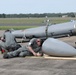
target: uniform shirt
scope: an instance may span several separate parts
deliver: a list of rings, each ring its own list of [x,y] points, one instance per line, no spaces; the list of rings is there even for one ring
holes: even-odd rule
[[[42,51],[41,50],[41,46],[38,46],[37,42],[35,41],[38,39],[34,38],[33,39],[32,38],[28,44],[28,46],[32,47],[32,49],[36,52]]]
[[[6,47],[10,46],[11,45],[15,45],[16,43],[15,37],[9,32],[5,32],[3,36],[4,40],[5,38],[5,43]]]

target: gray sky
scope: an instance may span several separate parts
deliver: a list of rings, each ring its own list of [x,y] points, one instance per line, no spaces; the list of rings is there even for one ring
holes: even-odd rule
[[[0,0],[0,13],[11,14],[16,14],[25,13],[23,14],[30,13],[61,13],[72,12],[76,12],[76,0]]]

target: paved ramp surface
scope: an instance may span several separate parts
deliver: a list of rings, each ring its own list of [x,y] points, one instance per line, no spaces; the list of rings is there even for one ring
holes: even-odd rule
[[[51,59],[37,58],[18,58],[8,59],[4,59],[0,58],[0,75],[76,75],[76,61],[74,60],[55,60]]]
[[[63,59],[65,60],[55,59],[49,59],[41,57],[42,58],[38,57],[40,58],[34,58],[28,57],[30,58],[27,57],[23,58],[19,58],[5,59],[2,58],[2,54],[0,54],[0,75],[76,75],[76,60],[72,60],[68,59],[70,60],[67,60]],[[75,46],[74,42],[76,41],[76,37],[75,36],[70,38],[69,37],[60,39],[60,40],[64,41],[73,46]],[[24,45],[26,44],[21,44]]]

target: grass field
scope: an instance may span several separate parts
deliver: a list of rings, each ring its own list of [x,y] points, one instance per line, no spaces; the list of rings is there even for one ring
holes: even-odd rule
[[[14,30],[18,29],[16,30],[22,29],[33,28],[38,26],[0,26],[0,30],[4,30],[11,29],[16,29]]]
[[[44,26],[46,23],[45,24],[46,18],[0,18],[0,29],[8,29],[12,28],[17,29],[24,29],[34,27],[39,26],[43,24]],[[71,20],[76,20],[76,18],[69,18],[71,17],[67,18],[69,17],[65,18],[60,18],[54,17],[56,18],[48,18],[50,21],[50,23],[60,23],[67,22]]]

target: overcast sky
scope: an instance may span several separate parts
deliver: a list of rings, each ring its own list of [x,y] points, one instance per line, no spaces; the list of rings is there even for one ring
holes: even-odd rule
[[[11,14],[16,14],[25,13],[23,14],[30,13],[61,13],[72,12],[76,12],[76,0],[0,0],[0,13]]]

